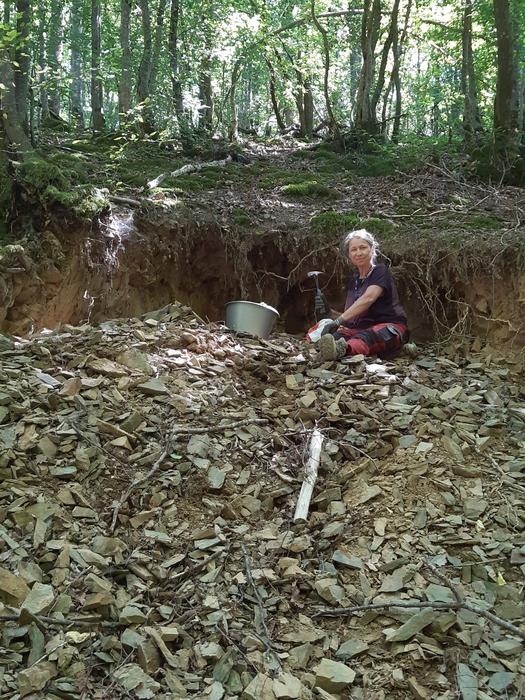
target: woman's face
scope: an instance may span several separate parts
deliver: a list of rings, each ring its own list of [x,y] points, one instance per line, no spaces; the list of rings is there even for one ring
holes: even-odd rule
[[[359,267],[368,266],[371,264],[372,250],[371,246],[363,239],[356,237],[351,240],[348,249],[349,260],[354,266]]]

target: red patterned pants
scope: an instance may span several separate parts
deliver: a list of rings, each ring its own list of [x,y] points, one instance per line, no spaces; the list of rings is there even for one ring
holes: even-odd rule
[[[361,354],[367,356],[389,354],[399,350],[408,339],[408,331],[406,325],[397,323],[380,323],[365,329],[348,328],[344,326],[340,326],[334,336],[336,339],[343,338],[347,341],[347,355],[354,355]]]

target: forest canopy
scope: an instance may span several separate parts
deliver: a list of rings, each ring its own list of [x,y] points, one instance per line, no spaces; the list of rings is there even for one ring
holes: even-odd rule
[[[306,140],[325,138],[346,149],[376,141],[400,144],[434,138],[456,146],[478,164],[477,174],[503,181],[523,182],[523,147],[525,135],[525,4],[519,0],[334,0],[271,1],[245,0],[124,0],[103,3],[99,0],[5,0],[0,3],[0,87],[3,137],[9,150],[19,153],[38,147],[44,129],[68,132],[116,133],[133,140],[144,138],[180,144],[186,154],[193,154],[199,142],[216,136],[234,143],[239,137],[268,138],[287,133]]]

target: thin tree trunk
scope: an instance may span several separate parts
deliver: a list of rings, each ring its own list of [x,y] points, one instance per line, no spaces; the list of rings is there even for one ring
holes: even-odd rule
[[[12,62],[6,47],[0,45],[0,117],[3,131],[7,140],[7,144],[14,150],[18,152],[22,152],[31,150],[31,144],[28,137],[23,128],[18,113],[15,89],[15,79],[12,66]]]
[[[502,157],[506,160],[516,151],[518,144],[518,96],[516,55],[516,48],[509,0],[493,0],[497,45],[497,79],[494,112],[495,151],[497,156]]]
[[[3,22],[7,27],[10,23],[11,15],[11,4],[10,0],[4,0],[3,5]]]
[[[381,94],[384,87],[388,56],[394,40],[394,36],[399,34],[398,25],[398,20],[400,0],[394,0],[388,34],[383,47],[376,85],[371,100],[371,111],[376,113]]]
[[[83,19],[83,0],[72,0],[71,7],[71,33],[70,37],[71,43],[71,53],[70,57],[71,65],[70,69],[71,73],[71,88],[70,93],[72,121],[78,129],[83,129],[84,125],[83,96],[82,65],[82,52],[81,41],[83,33],[82,21]]]
[[[31,60],[30,56],[29,37],[30,29],[31,7],[30,0],[17,0],[16,7],[18,40],[15,55],[15,91],[18,117],[25,133],[29,136],[28,107],[28,93],[30,64]]]
[[[311,139],[313,135],[314,121],[314,106],[313,93],[311,85],[311,81],[309,77],[305,77],[304,82],[303,102],[304,104],[304,120],[305,136],[309,139]]]
[[[40,109],[37,113],[37,121],[39,126],[49,115],[49,109],[47,89],[45,82],[47,65],[46,63],[45,40],[46,16],[46,8],[44,3],[37,4],[38,28],[39,33],[38,48],[38,67],[39,99]]]
[[[185,115],[184,108],[182,85],[180,74],[180,60],[178,44],[179,40],[178,33],[181,7],[180,0],[171,0],[170,17],[169,49],[172,90],[172,98],[173,106],[177,119],[180,137],[184,153],[190,154],[193,149],[193,141],[191,131]]]
[[[375,50],[379,35],[381,15],[381,0],[365,0],[363,13],[361,37],[362,67],[357,93],[355,126],[357,130],[373,135],[377,133],[377,118],[375,113],[372,109],[371,92],[375,69]]]
[[[234,65],[232,73],[229,99],[230,103],[230,113],[229,140],[233,142],[238,139],[238,120],[236,100],[236,89],[241,71],[241,59],[237,59]]]
[[[265,61],[269,72],[269,89],[273,112],[275,116],[278,129],[283,132],[286,127],[280,111],[276,93],[276,79],[275,70],[271,62],[268,57],[265,57]]]
[[[60,90],[60,81],[63,32],[63,14],[64,6],[61,0],[52,0],[48,25],[47,50],[47,65],[49,72],[47,76],[49,85],[48,90],[48,103],[49,111],[56,116],[60,116],[61,99]]]
[[[150,95],[150,82],[152,67],[152,39],[149,0],[139,0],[142,20],[143,40],[143,51],[138,71],[137,88],[137,99],[142,108],[142,131],[145,133],[151,133],[154,128],[152,121],[152,115]]]
[[[398,31],[395,32],[393,44],[393,58],[392,81],[395,91],[395,112],[392,133],[392,142],[397,143],[399,139],[402,111],[402,98],[400,74],[401,60],[405,45],[408,29],[409,20],[412,7],[413,0],[408,0],[404,22],[403,30],[400,39],[398,37]]]
[[[335,140],[340,141],[341,137],[340,130],[333,112],[330,96],[329,76],[330,70],[330,48],[326,30],[319,21],[315,13],[315,0],[311,0],[310,7],[312,19],[317,29],[320,33],[322,37],[324,54],[324,69],[323,90],[325,99],[325,103],[328,119],[328,128],[329,132]]]
[[[120,75],[118,88],[119,112],[119,122],[121,126],[126,122],[131,108],[131,49],[130,42],[131,0],[120,0],[120,22],[119,37],[121,53]]]
[[[167,3],[167,0],[159,0],[157,9],[152,57],[152,63],[150,79],[150,91],[153,95],[155,93],[160,57],[162,43],[164,20]]]
[[[91,0],[91,97],[92,119],[92,128],[95,133],[103,131],[105,124],[105,120],[103,114],[103,87],[102,78],[100,72],[101,44],[101,11],[100,0]]]
[[[478,104],[472,44],[472,0],[464,0],[463,5],[462,50],[461,81],[461,89],[463,96],[463,131],[465,142],[469,147],[473,147],[478,143],[482,128]]]
[[[213,97],[211,77],[211,60],[209,54],[205,48],[205,52],[201,60],[199,75],[199,98],[200,102],[199,123],[199,127],[211,132],[213,113]]]

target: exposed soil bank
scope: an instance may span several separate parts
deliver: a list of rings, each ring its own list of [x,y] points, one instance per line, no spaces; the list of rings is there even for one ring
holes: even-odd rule
[[[225,302],[238,298],[267,302],[280,310],[285,330],[301,334],[313,321],[313,282],[306,277],[309,269],[325,270],[322,279],[328,299],[335,308],[341,307],[348,270],[337,253],[337,236],[320,237],[297,227],[284,231],[251,232],[229,228],[213,217],[211,209],[169,211],[160,207],[144,207],[134,213],[117,208],[97,231],[65,226],[43,236],[39,259],[31,260],[21,248],[14,248],[0,270],[0,325],[4,331],[21,335],[43,327],[52,328],[64,323],[97,322],[108,318],[134,316],[177,300],[189,305],[204,319],[221,320]],[[525,301],[525,278],[510,247],[502,249],[490,266],[482,265],[468,251],[451,249],[448,239],[416,250],[409,240],[385,238],[382,249],[390,259],[415,339],[426,339],[455,326],[462,333],[521,348],[523,341],[523,308]]]

